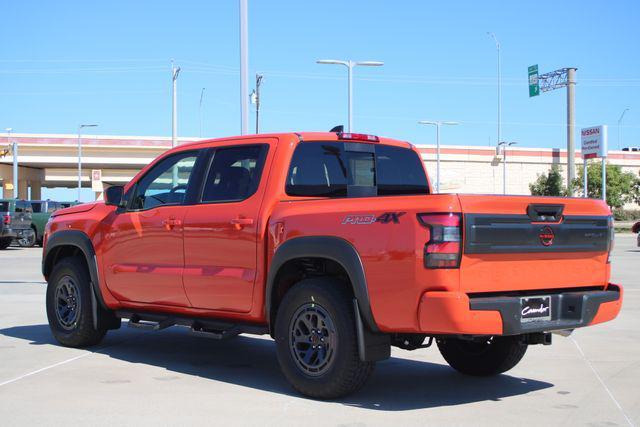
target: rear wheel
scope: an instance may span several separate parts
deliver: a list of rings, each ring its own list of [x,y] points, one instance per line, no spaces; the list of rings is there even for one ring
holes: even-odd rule
[[[468,375],[479,376],[487,376],[496,375],[508,371],[518,364],[527,350],[527,345],[522,340],[520,336],[497,336],[476,341],[453,338],[439,339],[437,342],[440,352],[450,366],[460,372]]]
[[[32,247],[35,245],[37,237],[36,238],[36,233],[35,229],[32,228],[30,233],[28,233],[24,236],[17,240],[18,243],[20,247]]]
[[[11,245],[12,239],[13,238],[0,238],[0,250],[3,250],[7,248]]]
[[[52,333],[57,341],[66,346],[73,347],[84,347],[94,345],[100,342],[106,333],[106,328],[95,328],[93,324],[90,277],[86,265],[79,259],[75,257],[70,257],[63,259],[55,265],[48,281],[46,300],[47,317]]]
[[[352,298],[341,283],[328,278],[314,278],[301,281],[288,291],[279,307],[276,320],[275,333],[278,361],[285,376],[294,388],[301,393],[314,398],[329,399],[341,397],[356,391],[361,388],[372,373],[375,362],[361,362],[358,352],[354,310],[352,304]]]

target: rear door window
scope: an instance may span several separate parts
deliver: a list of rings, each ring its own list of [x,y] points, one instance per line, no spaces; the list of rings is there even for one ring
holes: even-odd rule
[[[9,206],[8,202],[0,202],[0,212],[8,212],[9,208]]]
[[[293,155],[286,184],[287,195],[297,196],[334,197],[357,197],[381,195],[405,195],[428,194],[428,185],[421,159],[415,151],[406,148],[384,145],[360,144],[336,142],[310,142],[299,144]]]
[[[219,148],[215,150],[207,175],[201,200],[203,203],[210,202],[225,202],[240,201],[246,199],[255,193],[258,187],[268,147],[265,143],[257,145],[247,145]]]

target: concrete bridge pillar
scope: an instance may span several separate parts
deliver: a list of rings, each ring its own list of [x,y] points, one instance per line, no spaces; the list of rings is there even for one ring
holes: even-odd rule
[[[41,200],[42,196],[41,195],[41,191],[42,183],[39,181],[31,181],[29,182],[31,189],[31,199],[34,200]]]
[[[27,199],[28,197],[28,181],[26,180],[20,180],[19,178],[18,183],[18,198],[21,199]]]

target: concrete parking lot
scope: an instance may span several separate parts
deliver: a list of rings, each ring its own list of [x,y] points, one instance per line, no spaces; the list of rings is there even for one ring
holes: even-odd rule
[[[581,425],[600,426],[640,425],[640,248],[635,248],[635,236],[618,234],[613,259],[613,281],[625,286],[625,303],[620,317],[611,323],[576,331],[570,338],[555,336],[552,347],[531,346],[522,363],[505,375],[493,378],[467,378],[449,369],[435,347],[411,352],[394,349],[390,360],[378,364],[374,376],[362,392],[339,401],[321,402],[305,399],[292,391],[279,371],[272,341],[262,337],[242,336],[224,343],[190,335],[186,329],[175,327],[159,332],[140,331],[125,327],[109,333],[101,345],[86,351],[57,346],[48,329],[44,305],[45,285],[39,269],[41,249],[12,248],[0,252],[0,421],[1,425],[120,425],[124,424],[163,425],[211,424],[222,425],[335,425],[348,426],[385,425]]]

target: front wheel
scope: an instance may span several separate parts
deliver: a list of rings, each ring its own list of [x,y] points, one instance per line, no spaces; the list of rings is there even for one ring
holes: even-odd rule
[[[275,327],[275,335],[278,361],[285,376],[294,388],[301,393],[314,398],[329,399],[341,397],[356,391],[361,388],[372,373],[375,363],[361,361],[358,353],[355,315],[352,303],[352,299],[342,283],[328,278],[304,279],[288,291],[278,309]]]
[[[525,354],[527,347],[520,336],[498,336],[489,337],[479,340],[468,340],[456,338],[444,338],[437,341],[438,347],[443,357],[451,367],[464,374],[476,376],[492,376],[508,371],[517,365]]]
[[[46,297],[46,308],[49,325],[55,339],[63,345],[71,347],[84,347],[94,345],[100,342],[106,333],[106,328],[95,328],[93,323],[91,293],[92,292],[89,273],[86,266],[79,258],[69,257],[61,260],[54,267],[48,281]]]

